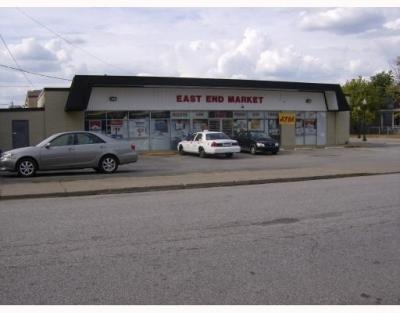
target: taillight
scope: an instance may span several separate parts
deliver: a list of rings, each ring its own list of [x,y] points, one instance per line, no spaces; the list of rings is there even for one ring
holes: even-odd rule
[[[135,151],[136,147],[135,148],[135,144],[131,144],[131,150],[134,151]]]

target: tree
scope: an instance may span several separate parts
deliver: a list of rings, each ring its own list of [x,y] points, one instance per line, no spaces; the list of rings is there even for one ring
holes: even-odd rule
[[[344,93],[349,97],[349,103],[351,111],[351,121],[352,129],[357,131],[360,137],[361,131],[366,131],[366,124],[370,124],[373,120],[374,121],[377,110],[378,97],[378,93],[372,82],[365,79],[360,76],[356,79],[352,79],[351,81],[347,81],[343,87]]]

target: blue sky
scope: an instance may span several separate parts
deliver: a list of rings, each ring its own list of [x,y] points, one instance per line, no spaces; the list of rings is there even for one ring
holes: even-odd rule
[[[152,8],[136,7],[112,8],[88,7],[66,8],[25,8],[1,7],[0,12],[0,33],[7,46],[0,42],[0,107],[23,103],[27,90],[51,87],[69,86],[70,81],[25,74],[3,66],[18,67],[28,71],[71,80],[75,74],[139,75],[226,78],[341,83],[358,76],[368,77],[378,72],[390,69],[395,58],[400,55],[400,7],[362,7],[327,8],[319,7],[249,7],[245,8],[223,7]]]

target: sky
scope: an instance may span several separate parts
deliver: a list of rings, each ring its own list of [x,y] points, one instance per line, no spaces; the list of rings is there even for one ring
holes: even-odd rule
[[[156,76],[222,78],[314,82],[319,83],[343,83],[359,76],[368,77],[380,72],[390,70],[400,52],[400,7],[207,7],[0,7],[0,108],[23,104],[28,90],[50,87],[69,87],[72,79],[76,74],[99,75],[143,75]]]

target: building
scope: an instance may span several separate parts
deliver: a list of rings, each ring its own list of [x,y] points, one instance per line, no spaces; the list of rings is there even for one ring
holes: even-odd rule
[[[26,95],[25,103],[24,107],[29,108],[33,108],[37,107],[37,103],[40,95],[41,94],[41,90],[31,90],[27,92],[27,97]]]
[[[349,107],[340,86],[336,84],[328,84],[222,79],[125,76],[104,76],[76,75],[69,88],[46,88],[40,93],[37,103],[39,107],[28,109],[9,109],[0,111],[0,147],[4,150],[27,144],[35,144],[52,133],[69,130],[88,130],[105,133],[116,138],[129,138],[136,142],[138,150],[168,150],[176,148],[176,143],[189,133],[204,129],[222,131],[231,136],[242,129],[266,132],[280,141],[282,146],[288,148],[307,145],[318,146],[345,144],[349,138]]]

